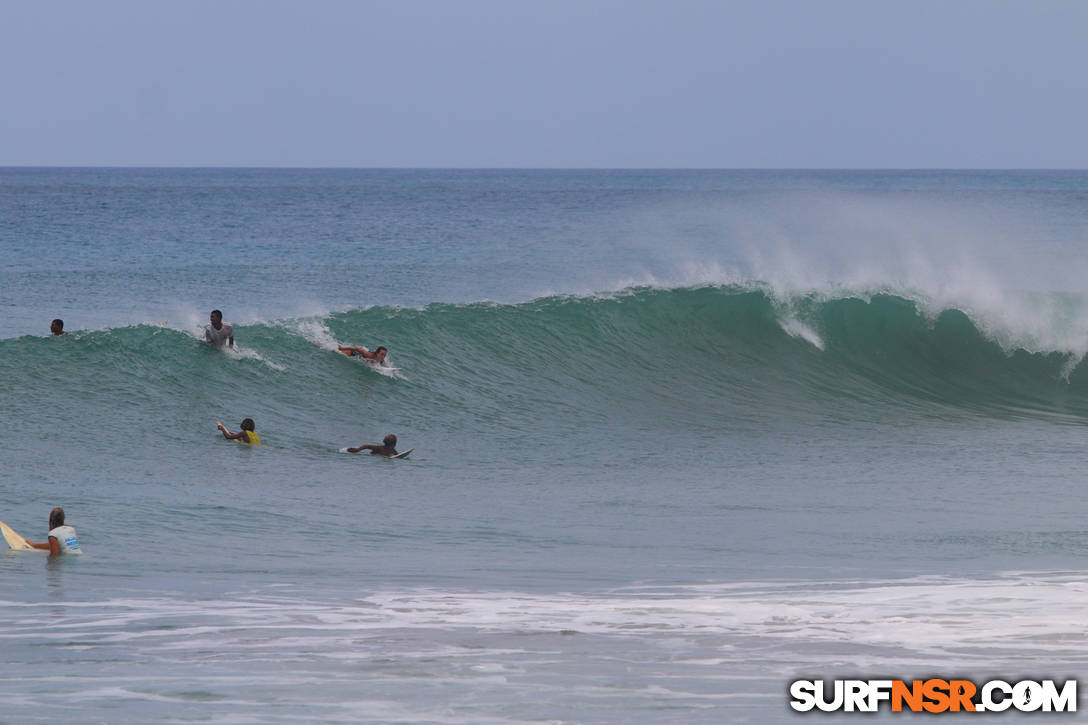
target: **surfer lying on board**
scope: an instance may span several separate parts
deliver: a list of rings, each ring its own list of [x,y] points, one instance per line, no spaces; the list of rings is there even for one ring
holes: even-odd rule
[[[67,554],[83,554],[79,545],[75,530],[72,526],[65,525],[65,514],[63,508],[57,507],[50,512],[48,542],[37,543],[26,540],[31,547],[38,549],[48,550],[50,555]]]
[[[371,455],[381,455],[389,457],[397,455],[395,447],[397,442],[397,437],[393,434],[389,434],[384,437],[382,446],[370,444],[365,444],[354,448],[350,447],[345,450],[350,453],[357,453],[365,450],[369,450]]]
[[[233,440],[239,440],[245,443],[260,446],[261,442],[255,431],[255,422],[250,418],[246,418],[240,423],[241,430],[237,433],[232,433],[219,421],[217,427],[223,434],[225,438]]]
[[[370,351],[363,347],[357,346],[347,346],[337,344],[338,351],[350,357],[362,357],[365,359],[374,361],[383,365],[387,355],[387,350],[384,346],[380,346],[373,352]]]

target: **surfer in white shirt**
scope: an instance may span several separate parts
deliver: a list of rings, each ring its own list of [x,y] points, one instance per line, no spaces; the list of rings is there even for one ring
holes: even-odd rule
[[[50,555],[67,554],[82,554],[75,530],[72,526],[65,525],[65,514],[63,508],[57,507],[50,512],[48,542],[37,543],[27,540],[27,544],[36,549],[48,550]]]
[[[210,314],[210,325],[206,326],[205,331],[205,340],[217,348],[221,348],[226,344],[230,349],[234,347],[233,325],[229,323],[223,323],[222,318],[223,316],[221,310],[213,310]]]

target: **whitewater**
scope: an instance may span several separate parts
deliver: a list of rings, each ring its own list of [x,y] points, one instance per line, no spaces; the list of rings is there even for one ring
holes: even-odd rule
[[[51,507],[63,505],[86,553],[79,560],[0,550],[0,720],[115,722],[695,723],[792,721],[787,683],[798,678],[959,676],[974,680],[1077,677],[1086,665],[1083,600],[1088,581],[1084,442],[1088,405],[1088,268],[1083,259],[1088,173],[1058,172],[276,170],[272,169],[18,169],[0,169],[0,405],[3,415],[0,520],[40,542]],[[404,462],[338,452],[392,432],[414,455]],[[235,325],[236,349],[216,352],[200,341],[211,308]],[[388,347],[390,369],[374,368],[335,352],[335,343]],[[250,416],[265,445],[254,450],[218,436],[217,419],[233,428]],[[48,336],[56,316],[70,333]]]

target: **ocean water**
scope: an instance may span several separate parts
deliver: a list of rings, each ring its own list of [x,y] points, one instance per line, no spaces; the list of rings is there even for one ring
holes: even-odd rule
[[[977,681],[1080,677],[1088,664],[1088,454],[1088,172],[228,170],[224,169],[0,169],[0,518],[31,540],[44,540],[50,508],[63,505],[87,554],[52,559],[36,552],[0,551],[0,722],[175,723],[699,723],[792,721],[787,686],[794,678],[959,676]],[[338,452],[393,432],[414,454],[403,462]],[[236,350],[213,351],[200,341],[211,308],[235,325]],[[393,370],[378,370],[334,352],[335,342],[388,347]],[[235,428],[250,416],[265,445],[256,450],[221,438],[216,420]],[[64,318],[68,336],[48,336],[52,318]]]

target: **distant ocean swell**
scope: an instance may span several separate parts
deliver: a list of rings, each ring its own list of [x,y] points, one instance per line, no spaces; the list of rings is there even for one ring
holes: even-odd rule
[[[360,390],[390,398],[408,417],[447,424],[467,415],[518,424],[514,417],[570,413],[577,422],[631,415],[657,415],[668,421],[724,419],[757,410],[764,416],[825,412],[852,405],[870,410],[955,411],[998,416],[1088,416],[1088,371],[1075,350],[1029,350],[998,340],[966,312],[954,308],[928,313],[906,295],[802,296],[783,300],[759,287],[711,286],[677,289],[636,288],[606,296],[553,296],[519,304],[433,304],[421,309],[378,307],[331,314],[319,319],[287,320],[236,326],[240,351],[222,355],[201,345],[194,331],[147,325],[73,333],[62,339],[28,337],[0,340],[0,374],[21,384],[7,388],[4,403],[12,413],[38,416],[48,409],[70,410],[90,402],[100,411],[187,410],[248,396],[275,401],[305,417],[307,409],[333,407]],[[389,347],[396,372],[382,376],[334,352],[334,342]]]

